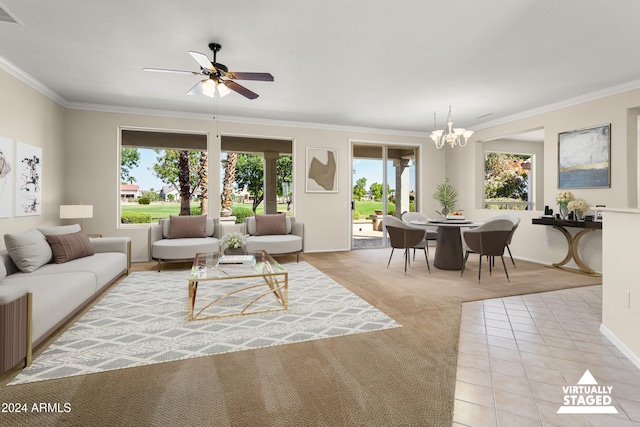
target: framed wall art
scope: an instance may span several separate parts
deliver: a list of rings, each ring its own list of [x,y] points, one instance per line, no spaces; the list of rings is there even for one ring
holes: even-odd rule
[[[560,133],[558,135],[558,188],[598,188],[611,187],[610,179],[611,175],[610,164],[611,130],[611,124]]]
[[[13,191],[12,172],[14,168],[13,163],[13,141],[4,137],[0,137],[0,218],[6,218],[11,217],[12,211],[12,201]]]
[[[306,192],[311,193],[338,193],[338,149],[318,148],[311,148],[309,146],[306,150]]]
[[[42,199],[41,188],[42,166],[42,149],[28,144],[16,142],[15,179],[15,216],[29,216],[41,214],[41,203]]]

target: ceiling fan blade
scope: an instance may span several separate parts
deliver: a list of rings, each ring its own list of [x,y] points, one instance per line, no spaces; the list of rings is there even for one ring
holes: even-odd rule
[[[204,93],[203,86],[204,82],[208,81],[206,79],[204,80],[199,82],[190,89],[187,93],[187,95],[199,95]]]
[[[274,81],[274,77],[270,73],[250,72],[227,72],[225,76],[231,79],[243,80],[266,81]]]
[[[143,68],[144,71],[156,72],[173,73],[188,74],[199,75],[203,75],[202,73],[198,72],[191,71],[177,70],[164,69],[148,68]]]
[[[249,99],[254,99],[258,98],[259,95],[246,88],[235,82],[230,80],[224,80],[222,83],[228,88],[244,96]]]
[[[204,69],[211,72],[215,72],[216,70],[215,68],[207,56],[201,53],[193,51],[190,51],[189,53],[203,69]]]

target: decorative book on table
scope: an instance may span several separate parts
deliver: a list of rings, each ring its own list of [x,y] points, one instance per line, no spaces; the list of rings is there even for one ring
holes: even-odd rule
[[[247,266],[252,267],[256,264],[255,255],[221,255],[218,261],[218,266]]]

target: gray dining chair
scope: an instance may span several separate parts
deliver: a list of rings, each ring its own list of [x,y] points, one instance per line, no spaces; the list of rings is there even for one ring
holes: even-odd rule
[[[427,215],[417,212],[404,212],[402,215],[402,221],[410,225],[412,221],[423,224],[427,224],[431,219]],[[437,240],[437,227],[429,226],[421,226],[413,226],[423,228],[427,231],[425,238],[427,242],[426,249],[426,253],[428,257],[429,253],[429,249],[428,242]],[[415,259],[415,249],[413,258]]]
[[[506,248],[508,252],[514,268],[516,267],[512,254],[510,250],[510,246],[512,238],[515,232],[518,227],[521,220],[518,216],[510,214],[503,214],[497,215],[490,219],[506,219],[511,221],[513,225],[512,229],[507,241]]]
[[[461,272],[461,276],[463,275],[468,258],[471,253],[475,253],[479,255],[478,281],[480,284],[482,267],[482,258],[486,255],[489,259],[489,271],[491,276],[492,271],[493,259],[499,256],[502,261],[503,267],[508,281],[510,281],[503,255],[509,237],[514,224],[509,219],[490,219],[478,227],[462,232],[462,238],[465,249],[464,261]]]
[[[392,249],[387,266],[388,269],[395,249],[404,249],[404,272],[406,276],[407,267],[410,263],[410,249],[423,249],[429,273],[431,273],[429,261],[427,253],[427,242],[425,238],[427,231],[426,229],[414,227],[393,216],[384,215],[383,220],[383,224],[389,235],[390,242]]]

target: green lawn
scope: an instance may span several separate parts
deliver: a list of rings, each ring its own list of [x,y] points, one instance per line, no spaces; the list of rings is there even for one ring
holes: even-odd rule
[[[171,215],[178,215],[180,210],[180,203],[176,202],[153,202],[148,205],[129,203],[123,203],[121,206],[121,212],[141,212],[150,214],[152,222],[158,222],[158,219],[167,218]],[[238,203],[233,206],[243,206],[250,210],[252,209],[252,203]],[[286,204],[278,204],[277,209],[280,211],[286,211],[287,207]],[[264,214],[264,209],[263,204],[258,205],[257,214]],[[198,208],[201,204],[198,202],[191,202],[191,208]]]
[[[371,215],[375,214],[375,210],[382,210],[382,202],[370,201],[355,201],[355,208],[360,214],[361,218]],[[395,204],[392,203],[388,203],[388,210],[395,211]]]

